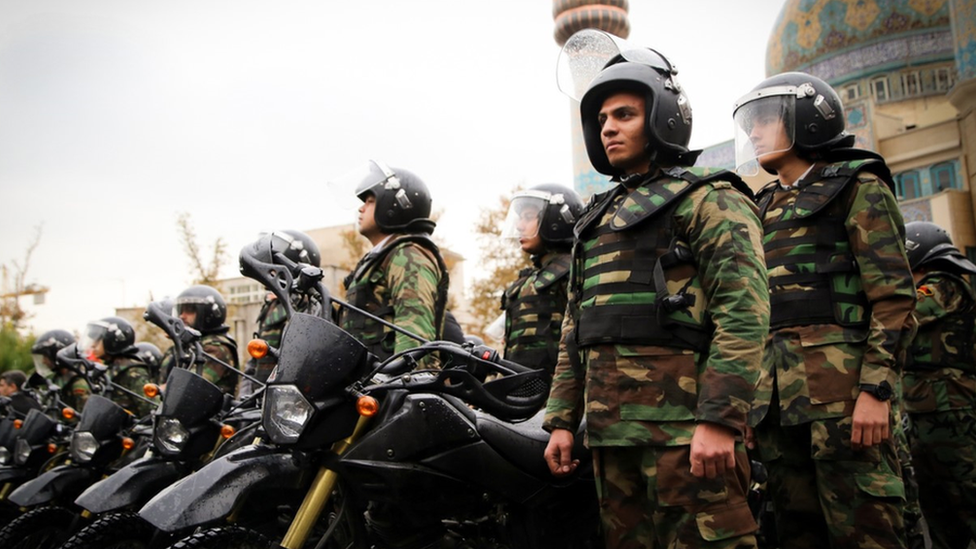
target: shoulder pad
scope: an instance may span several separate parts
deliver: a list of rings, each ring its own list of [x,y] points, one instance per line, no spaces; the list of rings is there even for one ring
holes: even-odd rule
[[[719,186],[718,183],[722,182],[727,183],[732,187],[746,195],[750,200],[754,200],[755,196],[751,188],[746,184],[744,180],[734,172],[724,169],[704,167],[689,167],[687,168],[673,168],[667,171],[670,175],[691,181],[706,182],[710,182],[717,188],[729,188],[724,186]]]
[[[862,159],[837,162],[826,165],[820,169],[820,179],[803,186],[798,194],[795,204],[795,211],[798,218],[805,218],[815,214],[820,211],[833,201],[847,186],[857,179],[858,173],[865,171],[876,174],[875,170],[888,171],[883,161],[876,159]]]
[[[544,267],[541,271],[534,284],[537,291],[543,290],[551,286],[569,274],[571,263],[571,256],[568,254],[561,254]]]
[[[693,182],[683,178],[669,177],[665,177],[656,179],[633,190],[626,196],[609,223],[612,231],[620,231],[628,229],[648,219],[652,218],[677,199],[701,183],[700,181]]]

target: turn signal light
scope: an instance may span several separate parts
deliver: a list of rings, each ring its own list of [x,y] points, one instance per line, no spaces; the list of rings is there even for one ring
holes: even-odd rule
[[[263,359],[269,352],[269,345],[265,340],[257,339],[251,339],[247,345],[247,350],[250,356],[256,359]]]
[[[222,425],[220,431],[221,436],[225,439],[229,439],[236,433],[236,429],[229,425]]]
[[[149,398],[154,398],[158,396],[160,392],[159,386],[153,383],[148,383],[143,386],[143,391],[145,395]]]
[[[62,409],[62,417],[68,420],[72,420],[76,417],[77,413],[73,408],[67,407]]]
[[[13,423],[15,429],[19,429],[22,427],[23,421],[22,419],[15,419]]]
[[[47,446],[47,451],[51,454],[55,454],[58,448],[58,446],[57,445],[53,443],[49,443]]]
[[[135,446],[135,440],[129,437],[123,437],[122,440],[122,447],[126,450],[132,450]]]
[[[373,397],[364,395],[357,399],[357,410],[360,415],[364,417],[373,417],[379,410],[379,402]]]

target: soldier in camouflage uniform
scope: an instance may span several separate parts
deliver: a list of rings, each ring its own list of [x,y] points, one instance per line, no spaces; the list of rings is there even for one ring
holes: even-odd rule
[[[928,524],[934,548],[966,548],[976,538],[976,382],[976,296],[966,276],[976,274],[976,266],[959,252],[944,229],[928,222],[914,222],[906,225],[908,256],[917,285],[917,304],[915,313],[918,323],[918,333],[912,344],[904,377],[904,407],[911,419],[911,447],[919,488],[922,511]]]
[[[107,377],[119,387],[109,387],[107,396],[131,413],[139,417],[149,414],[154,408],[154,404],[142,398],[144,385],[151,382],[150,368],[138,357],[139,350],[135,345],[135,332],[130,323],[121,317],[108,317],[97,321],[90,322],[86,328],[86,335],[80,346],[94,360],[104,363],[108,368]]]
[[[45,332],[37,338],[31,348],[35,371],[40,375],[49,379],[61,389],[59,396],[63,404],[81,412],[91,393],[91,387],[84,377],[68,369],[58,365],[57,354],[62,349],[75,343],[75,337],[68,331],[56,329]]]
[[[430,219],[431,199],[425,183],[411,172],[370,161],[355,193],[363,203],[359,210],[359,232],[374,245],[344,281],[347,302],[427,340],[438,340],[443,331],[448,285],[448,271],[438,248],[429,237],[436,224]],[[419,345],[416,339],[391,329],[351,309],[343,308],[339,310],[339,325],[360,340],[381,360]],[[438,358],[430,354],[419,363],[422,368],[439,368]]]
[[[801,73],[785,73],[766,80],[739,101],[735,109],[737,166],[741,173],[756,174],[759,166],[779,177],[758,194],[771,304],[770,335],[765,350],[760,394],[772,397],[768,407],[759,399],[750,422],[757,425],[758,450],[766,467],[779,539],[782,547],[905,547],[903,519],[905,492],[893,434],[894,416],[890,402],[899,379],[898,356],[912,327],[914,288],[904,246],[904,225],[891,189],[891,175],[882,158],[874,153],[850,148],[855,138],[845,132],[844,109],[836,92],[820,79]]]
[[[606,545],[613,548],[755,547],[756,524],[746,501],[751,472],[743,441],[768,323],[768,303],[758,219],[748,189],[734,173],[689,167],[699,153],[686,148],[691,132],[691,109],[670,63],[655,51],[641,48],[615,56],[588,86],[579,103],[584,139],[591,163],[599,172],[613,176],[613,188],[592,198],[577,225],[570,282],[570,303],[543,426],[552,434],[544,456],[555,476],[570,474],[578,464],[570,458],[576,428],[586,418],[586,442],[592,451]]]
[[[535,368],[544,368],[552,375],[558,356],[558,348],[563,317],[567,304],[567,284],[571,258],[570,254],[573,238],[573,229],[582,209],[581,199],[574,190],[555,184],[542,184],[516,194],[511,201],[503,235],[518,239],[521,249],[532,257],[533,267],[521,270],[517,280],[505,290],[500,305],[505,314],[504,359]]]
[[[229,327],[224,324],[227,312],[227,306],[221,294],[213,288],[203,285],[196,285],[186,289],[177,298],[174,305],[174,315],[179,316],[185,325],[201,333],[200,344],[204,353],[211,356],[193,367],[195,372],[216,385],[226,394],[236,397],[239,378],[239,362],[236,342],[228,335]],[[171,348],[164,359],[163,370],[168,373],[175,362],[174,348]]]

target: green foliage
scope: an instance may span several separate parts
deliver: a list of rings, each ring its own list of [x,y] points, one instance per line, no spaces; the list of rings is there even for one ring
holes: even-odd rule
[[[33,369],[33,362],[30,349],[36,338],[32,335],[25,337],[21,336],[16,329],[8,323],[0,327],[0,371],[5,371],[13,369],[17,369],[29,374]]]

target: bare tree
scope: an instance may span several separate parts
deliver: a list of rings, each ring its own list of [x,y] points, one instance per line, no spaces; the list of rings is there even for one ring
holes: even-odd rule
[[[11,282],[11,270],[6,265],[2,265],[2,292],[0,292],[0,320],[3,326],[10,326],[16,329],[21,328],[30,315],[21,307],[19,297],[27,295],[42,296],[48,291],[47,287],[33,283],[27,284],[26,281],[32,255],[39,245],[42,233],[42,225],[37,225],[34,230],[34,234],[26,249],[22,263],[12,259],[12,286]]]
[[[180,239],[183,244],[185,253],[190,260],[194,275],[193,284],[201,284],[216,287],[219,273],[221,267],[228,257],[226,244],[222,238],[218,237],[213,246],[213,252],[208,263],[204,258],[198,245],[196,236],[189,213],[183,212],[177,216],[177,223]]]

